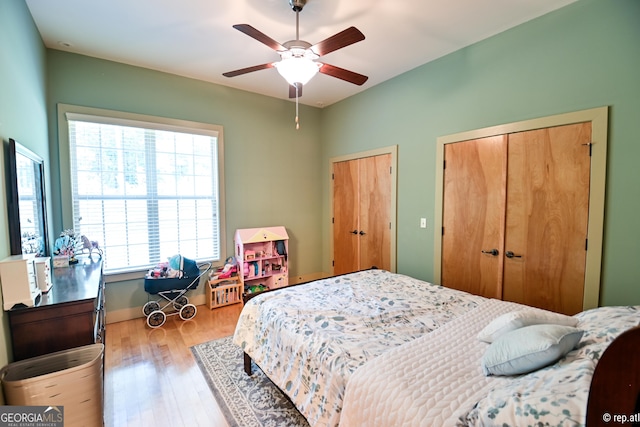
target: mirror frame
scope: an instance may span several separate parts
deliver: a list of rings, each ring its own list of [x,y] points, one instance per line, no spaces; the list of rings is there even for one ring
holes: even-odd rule
[[[20,220],[17,167],[17,160],[16,156],[19,154],[24,156],[32,161],[34,166],[36,199],[40,208],[38,213],[42,219],[40,226],[40,232],[43,239],[44,251],[40,256],[49,256],[50,251],[49,244],[47,217],[45,183],[44,160],[39,156],[27,148],[10,138],[5,146],[5,164],[7,188],[7,202],[9,233],[11,255],[17,255],[22,254],[22,234]]]

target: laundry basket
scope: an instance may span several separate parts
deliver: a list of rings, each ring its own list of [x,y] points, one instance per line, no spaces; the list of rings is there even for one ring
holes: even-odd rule
[[[20,406],[64,406],[64,427],[77,426],[103,426],[103,344],[91,344],[11,363],[0,370],[0,376],[4,393],[6,404]]]

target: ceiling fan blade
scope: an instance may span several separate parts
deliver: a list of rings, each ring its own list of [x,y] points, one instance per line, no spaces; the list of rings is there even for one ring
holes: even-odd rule
[[[228,77],[233,77],[260,70],[265,69],[271,68],[273,67],[273,63],[267,63],[263,64],[250,67],[240,69],[228,72],[223,73],[223,76]]]
[[[365,83],[368,79],[368,77],[339,67],[324,63],[323,63],[319,70],[319,72],[330,76],[338,78],[343,80],[357,85],[361,85]]]
[[[313,52],[320,56],[322,56],[365,39],[365,35],[356,28],[352,26],[310,47]]]
[[[295,83],[295,87],[294,85],[289,85],[289,98],[296,98],[296,85],[297,87],[297,96],[298,98],[302,96],[302,89],[303,85],[300,83]]]
[[[283,51],[287,50],[283,45],[248,24],[237,24],[232,27],[264,44],[272,49],[276,51]]]

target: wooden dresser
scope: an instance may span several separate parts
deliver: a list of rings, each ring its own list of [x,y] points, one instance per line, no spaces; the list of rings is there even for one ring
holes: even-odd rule
[[[96,343],[104,343],[105,335],[104,286],[102,270],[102,260],[96,256],[79,258],[79,263],[72,266],[52,269],[52,287],[48,292],[43,294],[39,304],[33,307],[12,309],[8,311],[14,361],[20,360],[74,347]]]

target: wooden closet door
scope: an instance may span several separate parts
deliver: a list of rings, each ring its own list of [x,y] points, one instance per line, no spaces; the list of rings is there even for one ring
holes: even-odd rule
[[[591,141],[591,123],[581,123],[518,133],[509,135],[507,201],[504,279],[503,299],[572,315],[582,310],[583,302],[589,194],[590,166],[589,145]],[[515,257],[508,257],[511,251]]]
[[[507,139],[506,135],[501,135],[445,145],[444,196],[443,209],[442,264],[441,284],[445,286],[492,298],[501,298],[503,256]],[[498,254],[491,254],[492,249]]]
[[[392,154],[382,154],[374,156],[333,163],[333,248],[334,274],[344,274],[374,267],[381,269],[391,270],[391,203],[392,189],[391,168]]]
[[[333,252],[334,274],[339,275],[359,270],[359,261],[360,255],[358,241],[360,227],[359,218],[360,205],[359,200],[359,165],[357,160],[339,162],[333,163]]]
[[[391,233],[390,225],[391,187],[391,154],[386,154],[359,159],[359,175],[360,221],[359,236],[360,254],[359,269],[367,269],[373,267],[387,270],[391,269],[390,243]]]

